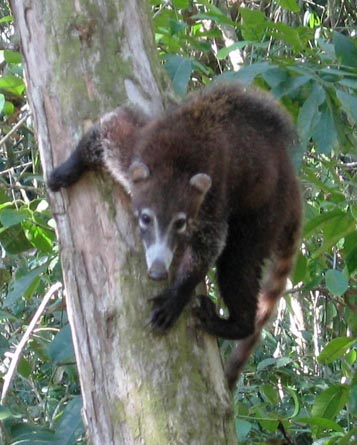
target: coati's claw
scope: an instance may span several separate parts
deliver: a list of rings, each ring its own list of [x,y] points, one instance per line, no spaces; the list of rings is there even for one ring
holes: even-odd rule
[[[160,332],[164,332],[170,329],[180,315],[180,311],[177,310],[174,299],[175,298],[170,291],[165,291],[157,296],[150,299],[154,304],[154,308],[151,313],[150,317],[150,321],[151,325],[155,331]]]

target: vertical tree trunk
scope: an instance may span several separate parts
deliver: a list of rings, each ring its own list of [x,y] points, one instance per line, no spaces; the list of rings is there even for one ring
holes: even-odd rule
[[[188,309],[177,325],[167,336],[153,336],[146,325],[150,310],[149,298],[159,291],[148,281],[140,243],[137,238],[127,196],[120,187],[100,174],[89,174],[67,191],[49,196],[56,220],[67,296],[68,311],[73,333],[84,402],[84,410],[91,443],[95,445],[125,444],[168,445],[215,445],[235,443],[229,396],[226,390],[219,353],[215,340],[197,331]],[[86,128],[101,114],[127,101],[137,104],[152,115],[163,110],[161,91],[165,88],[153,40],[146,0],[11,0],[24,55],[29,97],[33,112],[44,171],[49,171],[68,157]]]

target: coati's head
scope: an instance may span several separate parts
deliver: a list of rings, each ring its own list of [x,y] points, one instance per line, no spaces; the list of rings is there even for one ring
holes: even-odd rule
[[[169,270],[178,247],[183,247],[190,238],[195,226],[195,221],[204,198],[211,186],[211,179],[209,175],[199,172],[190,176],[181,176],[175,180],[172,174],[167,175],[154,172],[142,161],[136,160],[131,165],[129,169],[131,184],[131,199],[144,247],[149,277],[154,280],[163,280],[168,278]],[[166,170],[164,165],[161,170]]]

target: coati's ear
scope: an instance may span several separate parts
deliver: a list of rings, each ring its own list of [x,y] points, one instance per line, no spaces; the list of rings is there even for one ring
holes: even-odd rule
[[[204,195],[206,194],[211,187],[212,183],[212,180],[210,176],[206,174],[202,173],[198,173],[191,177],[190,181],[190,185],[191,185],[198,191]]]
[[[129,174],[132,181],[133,183],[138,182],[146,179],[150,176],[150,172],[149,169],[143,162],[139,161],[134,161],[129,168]]]

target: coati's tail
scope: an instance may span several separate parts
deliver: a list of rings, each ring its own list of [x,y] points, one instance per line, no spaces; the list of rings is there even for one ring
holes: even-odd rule
[[[255,325],[255,333],[248,337],[237,342],[237,346],[228,360],[225,367],[225,373],[228,383],[229,388],[233,389],[235,384],[238,379],[243,368],[250,356],[255,346],[260,339],[262,329],[270,318],[282,294],[285,290],[288,276],[292,269],[300,236],[300,218],[298,218],[294,224],[290,224],[285,230],[278,244],[277,250],[271,260],[269,267],[262,284],[258,299],[258,306]]]

